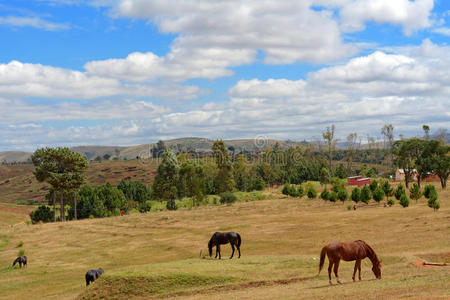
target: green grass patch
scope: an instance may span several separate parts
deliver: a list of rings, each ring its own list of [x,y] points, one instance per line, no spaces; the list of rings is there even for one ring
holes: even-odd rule
[[[2,236],[0,242],[0,249],[3,248],[7,247],[9,244],[9,238],[6,236]]]
[[[146,297],[168,295],[182,291],[193,289],[193,290],[204,287],[210,287],[234,282],[236,279],[232,277],[218,276],[211,276],[188,274],[172,274],[157,276],[142,276],[130,274],[125,276],[120,274],[118,275],[106,275],[102,277],[86,292],[79,297],[82,299],[121,299],[137,297]]]

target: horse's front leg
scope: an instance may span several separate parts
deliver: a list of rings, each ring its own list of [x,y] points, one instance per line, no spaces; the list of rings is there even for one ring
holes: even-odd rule
[[[330,285],[332,285],[331,277],[331,273],[333,265],[333,263],[330,259],[329,261],[329,265],[328,269],[329,281]]]
[[[217,248],[219,252],[219,259],[221,259],[221,249],[219,244],[217,247]]]
[[[230,242],[232,249],[232,253],[230,259],[232,259],[235,251],[235,248],[233,244],[231,243]]]
[[[358,265],[359,277],[359,281],[361,281],[361,260],[358,260]]]
[[[219,247],[220,246],[216,245],[216,253],[215,258],[216,260],[219,252],[219,249],[218,251]]]
[[[355,263],[353,275],[352,277],[353,281],[355,281],[355,277],[358,267],[357,268],[358,264],[358,261],[360,260],[356,260]]]
[[[341,283],[338,276],[338,270],[340,261],[339,259],[336,263],[335,261],[334,268],[334,273],[336,277],[338,283],[341,284]]]

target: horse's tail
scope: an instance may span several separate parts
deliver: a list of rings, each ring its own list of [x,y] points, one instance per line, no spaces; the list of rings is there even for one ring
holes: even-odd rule
[[[319,271],[319,275],[323,267],[325,260],[325,256],[327,252],[327,246],[324,246],[321,251],[320,258]]]
[[[241,236],[237,233],[236,232],[238,239],[237,246],[240,247],[241,245]]]

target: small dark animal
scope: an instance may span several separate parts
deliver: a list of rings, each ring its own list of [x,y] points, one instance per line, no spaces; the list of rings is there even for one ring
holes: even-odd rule
[[[18,263],[21,269],[23,265],[25,268],[27,265],[27,256],[20,256],[16,258],[12,265],[13,268],[17,263]]]
[[[368,244],[361,240],[348,243],[338,242],[332,243],[322,248],[320,256],[319,274],[323,267],[326,254],[328,257],[329,263],[328,272],[330,285],[332,284],[331,277],[331,271],[334,264],[334,273],[339,284],[338,271],[340,260],[341,259],[345,261],[351,261],[356,260],[352,278],[354,282],[357,269],[359,270],[359,280],[361,280],[361,260],[367,257],[370,259],[373,265],[372,270],[377,279],[381,279],[381,262],[378,258],[375,252]]]
[[[235,245],[239,253],[239,259],[241,256],[240,248],[241,244],[241,237],[238,233],[234,232],[215,232],[212,236],[208,243],[209,254],[210,258],[212,255],[212,249],[215,245],[216,247],[216,254],[215,259],[219,254],[219,259],[221,259],[220,246],[220,245],[230,243],[232,248],[232,254],[230,258],[231,259],[232,259],[235,251]]]
[[[86,286],[87,286],[92,282],[93,282],[101,276],[104,272],[102,268],[97,269],[99,270],[91,270],[87,271],[86,275],[85,276],[86,282]]]

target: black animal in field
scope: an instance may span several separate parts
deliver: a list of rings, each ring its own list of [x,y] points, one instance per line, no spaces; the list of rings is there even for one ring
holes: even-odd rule
[[[238,233],[234,232],[215,232],[208,243],[209,256],[211,257],[212,255],[212,249],[215,245],[216,247],[216,254],[215,259],[218,255],[220,260],[221,258],[220,245],[230,243],[232,248],[232,254],[230,258],[230,260],[233,256],[235,251],[235,245],[239,253],[239,259],[241,255],[240,249],[241,243],[241,237]]]
[[[101,276],[104,272],[105,271],[101,268],[97,269],[99,270],[91,270],[87,271],[86,275],[85,276],[86,282],[86,286],[87,286],[92,282],[93,282]]]
[[[24,266],[27,266],[27,256],[20,256],[16,258],[12,265],[13,268],[17,263],[18,263],[21,269],[23,265]]]

